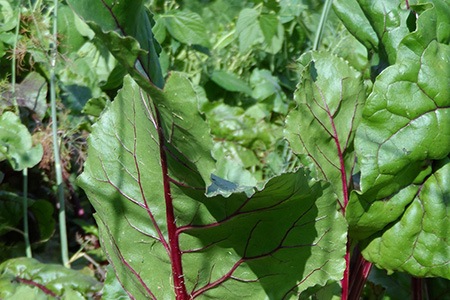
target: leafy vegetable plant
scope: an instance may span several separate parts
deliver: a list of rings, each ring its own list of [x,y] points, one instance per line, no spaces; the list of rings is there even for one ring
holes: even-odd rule
[[[286,117],[284,135],[302,164],[295,172],[278,175],[258,185],[245,186],[222,178],[215,173],[216,163],[211,152],[214,146],[208,121],[198,108],[204,94],[183,73],[173,72],[163,79],[151,26],[153,20],[142,2],[92,1],[69,0],[69,4],[87,23],[129,74],[124,79],[122,88],[94,125],[89,144],[89,155],[79,182],[95,208],[102,246],[120,282],[130,297],[158,299],[216,298],[221,299],[292,299],[317,293],[332,295],[337,282],[341,282],[342,298],[358,298],[371,265],[359,258],[365,269],[363,277],[352,288],[349,278],[353,272],[349,256],[358,257],[355,243],[366,259],[387,271],[405,271],[416,277],[435,276],[449,279],[448,206],[448,185],[450,144],[449,101],[450,72],[447,66],[450,59],[447,11],[450,7],[443,1],[419,2],[407,7],[399,1],[352,1],[352,6],[345,1],[336,1],[334,7],[338,16],[351,33],[367,48],[368,58],[365,65],[326,51],[308,52],[299,59],[300,77],[295,94],[295,106]],[[241,11],[238,21],[239,33],[255,30],[243,23],[247,14],[260,21],[260,39],[273,40],[277,35],[267,23],[282,26],[271,15],[259,14],[255,8]],[[190,14],[172,13],[164,21],[169,31],[177,29],[180,42],[192,43],[193,37],[176,26],[176,17],[189,18]],[[215,81],[225,86],[239,81],[216,72]],[[240,52],[254,45],[240,40]],[[197,44],[208,47],[203,35]]]

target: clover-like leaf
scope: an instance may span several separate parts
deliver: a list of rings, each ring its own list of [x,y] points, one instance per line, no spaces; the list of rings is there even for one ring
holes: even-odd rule
[[[22,170],[25,168],[30,168],[36,165],[41,160],[43,153],[43,149],[41,144],[33,146],[32,138],[27,128],[21,122],[18,116],[11,112],[7,111],[0,116],[0,161],[7,159],[14,170]]]

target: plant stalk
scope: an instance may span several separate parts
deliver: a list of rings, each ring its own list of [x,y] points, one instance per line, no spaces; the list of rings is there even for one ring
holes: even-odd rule
[[[326,0],[326,1],[323,8],[321,17],[319,23],[319,24],[314,41],[312,51],[317,51],[319,47],[320,42],[322,38],[325,27],[326,22],[333,0]]]
[[[157,119],[160,150],[161,167],[163,174],[164,193],[166,208],[166,214],[168,235],[170,256],[172,268],[172,275],[175,293],[177,300],[185,300],[189,298],[185,283],[182,262],[181,256],[182,256],[179,243],[179,233],[177,232],[177,228],[174,211],[170,185],[164,136],[162,127],[160,126],[161,122],[160,118],[159,111],[155,108]]]
[[[57,197],[59,201],[59,224],[60,234],[61,252],[62,262],[65,267],[70,268],[66,224],[65,202],[64,195],[62,171],[59,148],[57,119],[56,104],[56,91],[55,87],[56,83],[56,78],[55,71],[57,52],[57,18],[58,0],[54,0],[53,21],[53,42],[50,46],[51,53],[50,62],[50,92],[51,104],[52,126],[53,143],[55,167],[57,190]]]
[[[28,169],[24,168],[22,172],[23,178],[23,226],[24,228],[23,233],[25,245],[26,256],[31,259],[32,255],[31,246],[29,238],[28,212],[28,200],[27,196],[28,190]],[[18,5],[18,10],[17,25],[15,31],[15,36],[14,40],[12,57],[11,82],[11,90],[14,108],[16,114],[20,115],[19,107],[18,106],[15,87],[16,87],[16,57],[17,43],[19,36],[20,25],[21,15],[21,0]]]
[[[27,196],[28,190],[28,168],[24,168],[23,171],[23,216],[24,236],[26,253],[26,257],[31,258],[32,258],[32,253],[31,246],[29,238],[29,234],[28,213],[28,200]]]

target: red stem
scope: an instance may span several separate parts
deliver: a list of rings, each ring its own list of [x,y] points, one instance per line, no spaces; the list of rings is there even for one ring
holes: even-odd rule
[[[364,259],[359,251],[358,247],[354,247],[351,265],[351,269],[352,270],[351,274],[348,296],[350,300],[359,300],[371,269],[372,264]]]
[[[342,214],[345,216],[346,207],[348,203],[349,195],[347,183],[347,179],[344,159],[342,150],[340,144],[338,135],[334,121],[333,117],[326,102],[325,103],[326,111],[330,120],[333,132],[333,136],[332,137],[336,145],[337,150],[339,159],[340,166],[341,180],[343,192],[343,203],[341,206],[342,210]],[[342,290],[341,299],[343,300],[347,300],[349,295],[349,281],[350,259],[350,241],[347,237],[346,252],[345,257],[346,267],[344,271],[343,278],[341,281]]]
[[[174,213],[173,200],[171,193],[170,180],[168,170],[164,134],[161,125],[160,116],[158,111],[156,111],[158,130],[160,154],[161,165],[163,178],[164,193],[166,208],[166,215],[170,255],[174,288],[177,300],[185,300],[189,299],[185,284],[181,257],[182,255],[179,244],[179,234],[177,231],[177,227]]]
[[[421,278],[412,277],[411,279],[412,291],[413,292],[412,299],[415,300],[422,300],[423,298],[423,288],[422,290],[423,284],[423,279]]]
[[[58,295],[43,285],[36,282],[32,280],[25,279],[18,277],[16,277],[16,280],[22,283],[36,287],[43,291],[44,293],[53,297],[58,297]]]

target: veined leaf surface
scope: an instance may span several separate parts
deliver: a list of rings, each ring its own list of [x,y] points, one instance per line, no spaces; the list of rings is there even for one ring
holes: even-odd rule
[[[295,94],[295,99],[298,105],[296,109],[290,112],[287,118],[285,134],[295,152],[306,156],[305,164],[309,163],[316,172],[315,176],[328,181],[332,184],[337,196],[340,200],[341,207],[345,207],[348,194],[349,181],[355,161],[355,155],[353,149],[353,139],[355,130],[361,116],[361,112],[365,97],[365,90],[360,74],[346,62],[338,57],[325,52],[316,52],[304,57],[305,66],[302,73],[302,77]]]
[[[136,63],[136,68],[140,71],[142,75],[148,79],[157,87],[163,88],[164,82],[155,45],[155,41],[153,37],[150,13],[144,5],[144,0],[127,1],[105,0],[69,0],[68,2],[72,9],[85,21],[90,25],[99,38],[106,44],[111,52],[115,55],[118,51],[117,44],[111,42],[107,34],[113,32],[122,37],[134,38],[139,44],[139,48],[143,49],[133,63]]]
[[[88,158],[80,182],[97,212],[96,216],[102,244],[117,274],[119,280],[128,292],[137,298],[164,299],[216,298],[221,299],[262,299],[266,298],[283,299],[297,298],[299,293],[312,286],[325,284],[330,280],[340,280],[345,266],[344,258],[346,237],[345,220],[337,210],[332,190],[327,183],[313,180],[303,171],[274,178],[267,183],[264,189],[247,198],[245,193],[233,194],[227,198],[220,196],[208,198],[204,194],[214,167],[214,163],[209,152],[211,142],[207,125],[197,110],[196,95],[188,80],[178,73],[173,73],[162,91],[146,95],[130,77],[125,78],[123,89],[95,126],[90,138]]]
[[[357,132],[355,144],[361,171],[361,193],[353,193],[348,207],[347,216],[352,236],[362,240],[366,247],[362,252],[365,257],[379,266],[391,271],[396,270],[405,271],[417,276],[439,276],[450,278],[449,266],[450,261],[449,224],[449,194],[448,185],[450,142],[450,68],[450,49],[447,36],[442,31],[443,27],[449,26],[449,21],[438,21],[442,14],[441,10],[450,11],[450,6],[436,0],[436,6],[431,6],[420,13],[417,22],[417,30],[406,36],[399,45],[396,64],[387,68],[378,76],[363,112],[363,120]]]

